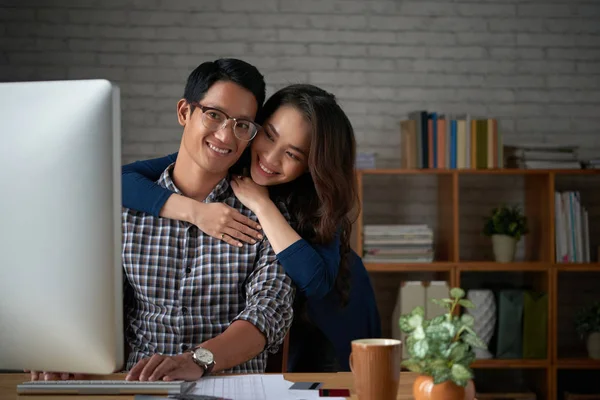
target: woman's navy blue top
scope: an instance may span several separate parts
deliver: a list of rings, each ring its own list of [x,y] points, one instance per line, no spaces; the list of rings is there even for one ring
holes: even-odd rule
[[[340,370],[349,371],[348,359],[351,351],[351,341],[356,339],[381,337],[381,323],[370,278],[360,257],[354,251],[350,253],[351,286],[347,305],[342,309],[337,293],[333,288],[340,265],[340,240],[338,232],[332,242],[327,245],[312,245],[302,238],[277,254],[277,258],[296,286],[299,292],[306,297],[306,305],[309,318],[333,345]],[[145,212],[158,217],[161,209],[172,192],[156,183],[163,171],[176,160],[177,152],[164,157],[136,162],[122,166],[122,188],[123,206]],[[290,359],[294,359],[294,355],[290,353]]]

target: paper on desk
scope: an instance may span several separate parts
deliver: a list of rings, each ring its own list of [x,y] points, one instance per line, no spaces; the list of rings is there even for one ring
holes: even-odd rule
[[[228,376],[209,376],[198,380],[192,394],[216,396],[234,400],[303,400],[320,399],[318,390],[288,390],[293,383],[285,380],[281,374],[268,375],[252,374],[250,375]],[[344,398],[335,398],[331,397],[327,400],[344,400]]]

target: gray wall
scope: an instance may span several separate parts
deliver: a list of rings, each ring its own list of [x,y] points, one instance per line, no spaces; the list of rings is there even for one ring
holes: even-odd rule
[[[4,1],[0,10],[0,80],[29,80],[102,77],[117,80],[122,86],[124,110],[124,161],[165,154],[177,149],[181,131],[175,120],[175,104],[181,95],[186,75],[202,61],[227,56],[242,58],[257,65],[266,77],[270,92],[290,82],[309,82],[325,87],[338,96],[356,128],[359,150],[377,152],[380,166],[399,166],[399,121],[410,110],[424,108],[446,112],[469,112],[480,117],[497,117],[507,143],[539,140],[593,146],[600,130],[600,1],[591,0],[487,0],[483,1],[417,0],[384,1],[306,0],[106,0]]]

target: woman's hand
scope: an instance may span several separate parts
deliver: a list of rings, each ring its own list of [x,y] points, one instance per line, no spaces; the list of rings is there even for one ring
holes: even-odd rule
[[[231,207],[223,203],[203,203],[197,202],[192,217],[192,223],[205,233],[211,236],[224,241],[233,246],[242,247],[241,241],[248,243],[253,244],[262,239],[262,235],[258,230],[262,229],[258,223],[243,215],[238,211]]]
[[[261,204],[271,201],[269,195],[267,187],[261,186],[255,183],[252,179],[248,177],[234,176],[231,181],[231,185],[235,195],[243,204],[256,214],[258,214]]]

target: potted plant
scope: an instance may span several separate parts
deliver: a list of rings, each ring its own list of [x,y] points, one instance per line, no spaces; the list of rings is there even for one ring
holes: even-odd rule
[[[575,327],[577,332],[583,340],[587,340],[587,349],[589,357],[593,359],[600,359],[600,301],[598,301],[593,304],[582,308],[575,316]]]
[[[504,205],[499,207],[494,208],[489,216],[485,218],[483,234],[492,238],[494,257],[497,262],[513,262],[515,253],[516,246],[522,236],[528,233],[527,219],[523,214],[518,206],[508,206]]]
[[[413,386],[413,396],[418,400],[473,400],[475,393],[473,381],[473,372],[470,366],[476,357],[473,348],[483,348],[487,347],[473,330],[474,320],[472,316],[467,314],[456,315],[457,307],[474,308],[473,303],[465,298],[465,292],[459,288],[451,288],[450,293],[450,298],[440,299],[432,299],[433,302],[447,309],[446,313],[428,320],[424,319],[424,311],[422,307],[416,307],[408,314],[402,315],[399,320],[400,329],[406,334],[405,344],[410,357],[402,362],[403,366],[412,371],[420,374]]]

